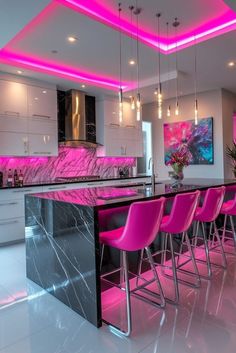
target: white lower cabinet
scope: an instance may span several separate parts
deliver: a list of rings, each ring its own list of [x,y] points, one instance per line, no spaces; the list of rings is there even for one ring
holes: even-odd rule
[[[0,220],[0,244],[2,245],[7,244],[13,242],[19,241],[23,239],[24,239],[25,222],[24,218],[20,217],[22,218],[14,218],[2,220]]]
[[[95,181],[80,183],[76,183],[55,185],[51,185],[27,187],[12,189],[4,189],[0,190],[0,246],[6,245],[6,244],[22,240],[24,240],[25,236],[25,194],[44,192],[70,190],[83,188],[124,185],[125,186],[129,186],[134,185],[140,183],[148,183],[150,178],[135,178],[133,179],[123,179],[99,181]]]
[[[25,187],[17,189],[6,189],[0,190],[0,246],[10,243],[19,241],[24,240],[25,236],[25,215],[24,198],[26,194],[38,192],[42,192],[42,187],[38,187],[26,188]]]

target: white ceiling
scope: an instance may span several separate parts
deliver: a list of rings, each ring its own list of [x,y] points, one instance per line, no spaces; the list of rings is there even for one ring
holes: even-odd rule
[[[26,35],[11,43],[11,50],[62,64],[95,74],[101,77],[113,78],[119,81],[119,36],[118,32],[94,20],[63,6],[58,6],[53,16],[46,18],[43,23],[36,26]],[[198,90],[203,91],[211,89],[224,88],[236,92],[236,68],[227,68],[227,62],[236,59],[236,30],[228,33],[201,43],[197,44],[197,56]],[[173,0],[160,0],[160,9],[163,13],[163,22],[172,19],[176,15],[182,18],[183,33],[196,23],[202,24],[206,18],[214,17],[214,3],[223,3],[223,0],[174,0],[178,6],[173,6]],[[178,52],[180,91],[183,95],[192,93],[194,89],[194,48],[190,47]],[[11,36],[42,8],[42,4],[46,5],[49,1],[43,0],[38,1],[22,0],[25,4],[24,9],[18,10],[17,17],[13,22],[14,31],[10,28],[9,21],[2,19],[0,23],[2,33],[9,33],[5,37],[5,41]],[[142,88],[142,81],[153,80],[157,77],[157,52],[144,44],[140,44],[140,79]],[[136,81],[136,66],[132,67],[127,63],[131,57],[135,57],[135,40],[122,34],[122,68],[124,81]],[[53,76],[29,70],[24,70],[24,75],[29,77],[36,78],[57,84],[62,89],[81,88],[81,84]],[[143,26],[150,28],[154,26],[153,14],[155,14],[156,0],[140,0],[139,4],[143,9]],[[175,53],[168,56],[161,54],[161,70],[163,75],[168,73],[168,66],[170,71],[175,70]],[[143,102],[150,102],[154,100],[153,92],[157,84],[153,83],[148,87],[141,89],[142,98]],[[16,13],[19,0],[0,0],[4,5],[5,14],[10,12]],[[165,97],[175,96],[175,80],[170,80],[167,92],[167,84],[163,85]],[[86,91],[97,95],[110,94],[115,94],[104,89],[86,85]],[[16,67],[0,64],[0,70],[16,74]],[[118,3],[114,0],[102,0],[103,4],[115,9]],[[66,39],[68,35],[75,35],[79,40],[74,44],[68,43]],[[130,1],[126,0],[122,3],[128,7]],[[57,50],[58,54],[52,54],[51,50]],[[219,15],[221,6],[217,7]]]
[[[30,20],[41,12],[45,6],[49,4],[51,0],[39,0],[41,1],[35,0],[0,0],[0,25],[1,29],[0,42],[0,47],[4,46],[24,27]]]

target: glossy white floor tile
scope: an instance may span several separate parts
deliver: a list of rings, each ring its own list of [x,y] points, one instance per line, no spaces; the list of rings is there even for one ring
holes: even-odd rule
[[[121,338],[111,334],[105,324],[100,330],[94,327],[31,281],[26,279],[25,268],[25,254],[24,245],[17,245],[6,248],[0,249],[0,353],[118,353],[133,353],[137,352],[150,353],[183,353],[187,352],[200,353],[216,353],[220,352],[231,353],[235,352],[236,338],[236,257],[228,256],[228,265],[227,272],[216,268],[212,281],[202,281],[201,289],[192,289],[188,287],[180,286],[181,299],[178,308],[168,304],[165,311],[159,310],[136,299],[132,299],[133,333],[130,339]],[[122,317],[119,305],[111,301],[111,306],[107,308],[107,312],[111,311],[113,318]],[[171,292],[171,286],[166,282],[166,290]]]

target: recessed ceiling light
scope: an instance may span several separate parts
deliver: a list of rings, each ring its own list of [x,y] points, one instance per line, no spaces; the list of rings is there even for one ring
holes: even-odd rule
[[[33,98],[37,101],[38,99],[38,97]]]
[[[17,70],[18,75],[19,74],[22,74],[24,72],[20,70]]]
[[[231,67],[235,66],[235,62],[234,61],[230,61],[228,64],[229,67]]]
[[[157,95],[158,93],[157,89],[156,91],[155,89],[154,94]]]
[[[86,86],[84,84],[80,87],[85,88]]]
[[[73,43],[77,41],[78,39],[74,36],[68,36],[67,38],[70,43]]]
[[[131,59],[130,61],[129,59],[129,64],[131,65],[135,65],[136,64],[135,60]]]
[[[48,92],[45,90],[43,90],[42,93],[45,94]]]

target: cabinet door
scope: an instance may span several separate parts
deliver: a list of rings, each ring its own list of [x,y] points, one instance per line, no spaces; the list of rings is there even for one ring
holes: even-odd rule
[[[104,124],[108,126],[120,127],[119,116],[119,105],[118,100],[116,101],[110,100],[112,101],[104,101]]]
[[[128,102],[124,102],[123,105],[123,126],[127,128],[136,128],[138,124],[137,120],[136,119],[136,111],[131,109],[131,104]]]
[[[37,119],[46,120],[57,120],[57,99],[56,90],[49,89],[45,89],[40,87],[30,86],[28,86],[28,98],[29,116]]]
[[[29,155],[32,156],[57,156],[58,154],[58,148],[57,135],[51,135],[47,134],[41,135],[43,134],[29,134]]]
[[[27,86],[23,84],[15,82],[0,80],[0,115],[8,116],[12,116],[19,117],[19,116],[26,117],[27,115]]]
[[[1,132],[0,133],[0,155],[3,156],[24,156],[28,155],[28,139],[27,134],[21,133]]]
[[[58,130],[57,129],[57,121],[46,121],[33,118],[28,120],[28,130],[29,134],[33,134],[50,135],[57,135]]]
[[[3,131],[8,132],[19,132],[26,133],[27,131],[27,127],[28,119],[26,118],[10,116],[1,116],[0,114],[0,131],[3,132]]]

